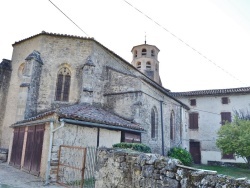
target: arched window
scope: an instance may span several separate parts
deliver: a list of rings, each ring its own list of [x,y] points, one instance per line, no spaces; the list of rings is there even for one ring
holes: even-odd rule
[[[174,138],[174,113],[172,110],[170,117],[170,139],[173,140]]]
[[[26,63],[23,63],[19,66],[18,71],[18,77],[21,78],[22,78],[23,74],[24,74],[25,64]]]
[[[134,53],[134,57],[137,57],[137,50],[135,50]]]
[[[147,54],[147,50],[146,49],[142,49],[142,55],[146,55]]]
[[[137,62],[137,66],[136,64],[137,69],[140,69],[141,67],[141,62]]]
[[[60,69],[57,76],[57,83],[56,87],[55,100],[58,101],[68,101],[69,99],[70,83],[71,78],[71,74],[69,69],[65,67],[64,67]]]
[[[154,57],[155,55],[155,51],[153,50],[151,50],[151,56]]]
[[[151,63],[148,61],[146,64],[146,69],[151,69]]]
[[[157,114],[155,109],[152,109],[151,112],[151,138],[153,139],[157,137]]]

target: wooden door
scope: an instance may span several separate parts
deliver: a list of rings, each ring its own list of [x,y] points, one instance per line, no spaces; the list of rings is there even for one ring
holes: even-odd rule
[[[23,144],[25,131],[25,127],[17,127],[19,128],[14,128],[13,142],[12,146],[11,155],[10,163],[9,164],[17,168],[21,168],[21,160],[23,148]]]
[[[23,169],[28,172],[35,175],[39,175],[40,171],[41,158],[42,152],[43,140],[44,134],[44,130],[45,126],[43,125],[39,125],[35,126],[31,126],[28,128],[25,155]]]
[[[193,160],[195,164],[200,164],[201,162],[201,155],[200,146],[200,142],[198,142],[190,141],[190,152],[192,156]]]
[[[39,175],[40,171],[41,158],[42,154],[42,150],[44,134],[44,130],[45,126],[43,125],[37,125],[36,128],[34,136],[34,145],[33,152],[31,160],[31,164],[30,173],[34,174],[35,175]]]

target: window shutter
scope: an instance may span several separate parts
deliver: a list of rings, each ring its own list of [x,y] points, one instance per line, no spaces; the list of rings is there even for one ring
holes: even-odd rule
[[[231,112],[221,112],[221,124],[224,125],[225,125],[226,121],[231,122]]]
[[[229,102],[229,98],[227,97],[222,97],[222,104],[228,104]]]
[[[189,114],[189,128],[192,129],[198,129],[198,113],[193,113]]]
[[[191,107],[192,106],[196,106],[196,99],[191,99],[190,102]]]

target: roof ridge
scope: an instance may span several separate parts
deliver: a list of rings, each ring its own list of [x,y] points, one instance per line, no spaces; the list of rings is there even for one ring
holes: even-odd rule
[[[250,94],[250,87],[241,87],[237,88],[233,88],[217,89],[201,90],[188,91],[180,92],[169,92],[170,94],[171,95],[175,97],[180,96],[187,96],[204,95],[220,94],[224,94],[239,93],[247,93],[249,92]]]

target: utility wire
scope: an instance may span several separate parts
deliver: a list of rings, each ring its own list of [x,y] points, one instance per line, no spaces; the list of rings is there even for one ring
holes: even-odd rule
[[[53,5],[54,6],[66,17],[76,26],[85,34],[88,36],[89,36],[86,32],[85,33],[83,29],[82,29],[71,19],[61,10],[50,0],[49,0]],[[194,110],[208,113],[217,115],[221,115],[220,114],[213,112],[206,111],[193,108],[192,109]],[[182,107],[182,105],[175,104],[175,103],[168,99],[166,99],[167,101],[173,105],[177,106]],[[108,53],[111,57],[112,58],[117,62],[119,61],[108,51]],[[128,68],[124,66],[124,68],[130,72],[130,73],[134,75]],[[170,32],[168,31],[170,33],[178,39],[182,41],[181,39],[180,39],[176,36]],[[140,10],[134,7],[137,10],[143,14],[145,14],[140,11]],[[129,5],[133,6],[126,1],[126,0],[123,1],[127,2]],[[154,21],[156,23],[160,26],[160,24],[158,24],[158,23]],[[147,95],[149,94],[142,92]],[[151,18],[147,16],[150,20]],[[157,100],[159,99],[154,98]],[[184,43],[186,44],[185,41]],[[105,50],[104,47],[103,49]],[[197,52],[199,53],[198,50]],[[142,81],[140,78],[139,79]]]
[[[90,36],[79,26],[70,18],[57,6],[50,0],[48,1],[55,7],[66,17],[76,26],[88,37]]]
[[[173,33],[160,24],[143,12],[134,6],[126,0],[122,0],[126,3],[133,8],[146,17],[151,21],[155,23],[158,26],[169,33],[170,34],[184,44],[188,47],[190,48],[201,56],[208,61],[218,68],[220,69],[227,74],[238,81],[245,85],[247,85],[247,84],[243,82],[230,73],[226,70],[220,66],[218,65],[213,61],[204,55],[204,54],[197,50],[186,42],[184,41]]]

